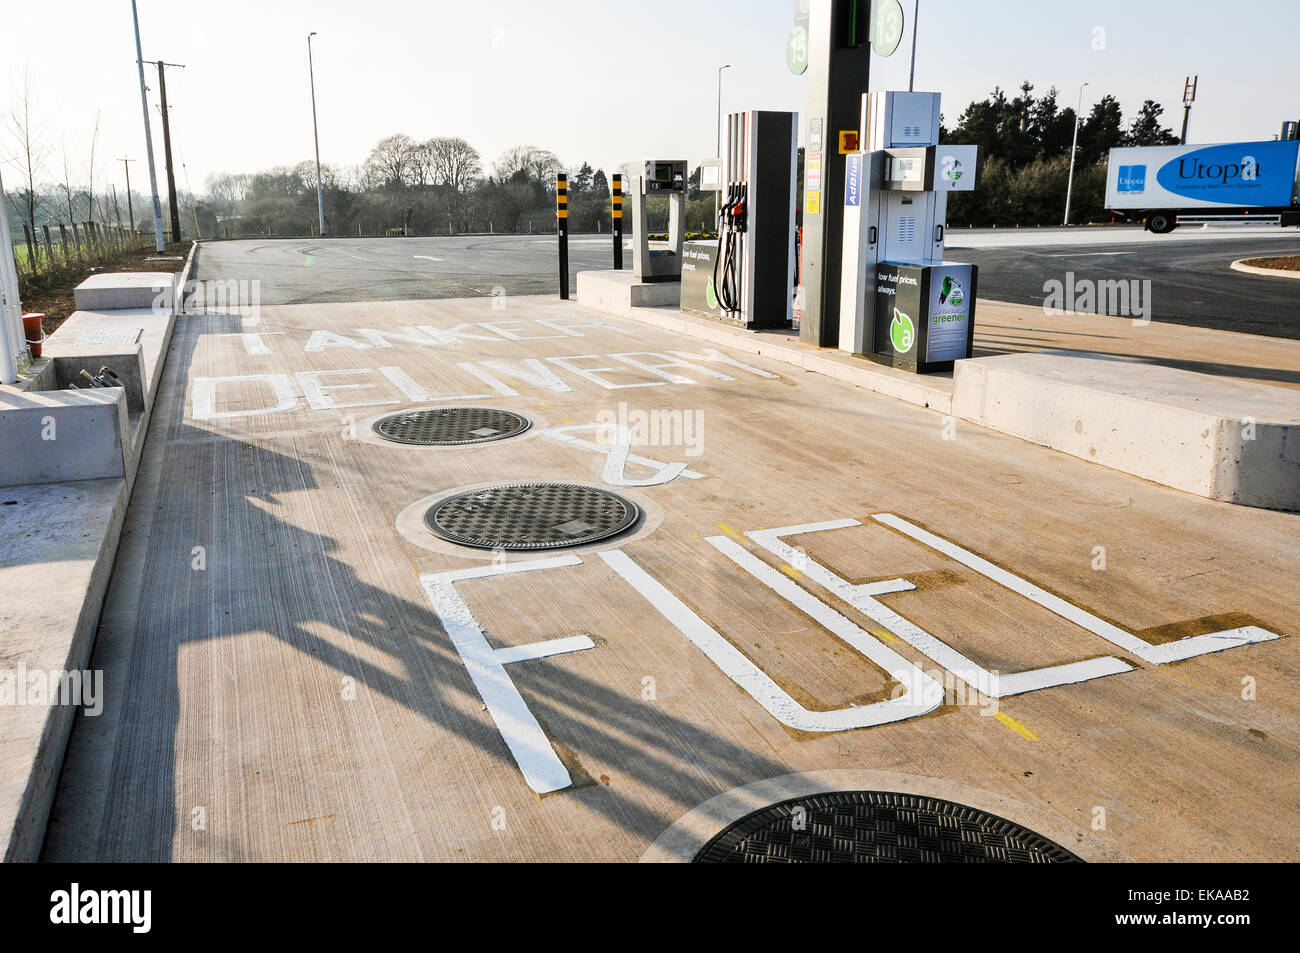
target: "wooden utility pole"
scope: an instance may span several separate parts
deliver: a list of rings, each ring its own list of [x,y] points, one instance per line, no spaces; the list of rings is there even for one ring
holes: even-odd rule
[[[172,155],[167,98],[165,80],[165,67],[185,68],[183,64],[173,64],[158,60],[157,65],[159,77],[162,121],[166,172],[169,192],[169,207],[172,242],[177,243],[181,242],[181,224],[179,214]]]

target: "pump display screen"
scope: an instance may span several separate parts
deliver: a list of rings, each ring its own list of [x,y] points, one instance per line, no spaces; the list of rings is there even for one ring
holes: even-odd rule
[[[900,185],[907,184],[918,184],[923,183],[925,178],[926,164],[924,156],[914,157],[890,157],[886,164],[886,175],[889,182]]]

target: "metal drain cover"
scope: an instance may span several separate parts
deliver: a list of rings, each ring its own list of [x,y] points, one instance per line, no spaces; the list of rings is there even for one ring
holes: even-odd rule
[[[445,407],[395,414],[380,419],[373,426],[374,432],[387,440],[406,445],[423,446],[460,446],[498,441],[524,433],[531,428],[531,421],[521,415],[498,409],[478,407]]]
[[[587,545],[616,536],[633,526],[640,517],[640,509],[632,502],[611,492],[588,486],[558,483],[521,483],[502,485],[458,494],[436,503],[425,515],[425,523],[434,534],[452,543],[482,549],[525,550],[543,550]]]
[[[736,822],[713,838],[694,858],[695,863],[1079,863],[1081,859],[1056,843],[1005,819],[953,802],[906,794],[869,792],[834,792],[790,800],[760,810]]]

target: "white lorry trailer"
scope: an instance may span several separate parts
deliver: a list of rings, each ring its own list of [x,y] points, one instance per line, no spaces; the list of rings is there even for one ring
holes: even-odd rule
[[[1300,167],[1300,141],[1279,140],[1228,144],[1115,148],[1110,151],[1105,210],[1129,221],[1141,221],[1154,233],[1169,233],[1180,224],[1234,221],[1300,225],[1300,209],[1296,193]]]

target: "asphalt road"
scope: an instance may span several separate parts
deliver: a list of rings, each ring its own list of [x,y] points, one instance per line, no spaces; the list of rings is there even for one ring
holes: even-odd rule
[[[1137,285],[1154,321],[1300,339],[1300,284],[1288,279],[1253,276],[1231,271],[1229,264],[1239,258],[1300,253],[1300,230],[1185,229],[1168,236],[1154,236],[1135,229],[1065,231],[1047,229],[1015,231],[969,231],[952,234],[948,257],[980,265],[980,298],[1042,306],[1048,281],[1124,281],[1151,282],[1149,299],[1142,284]],[[215,242],[201,246],[198,263],[198,279],[260,279],[263,305],[452,298],[498,295],[555,294],[558,289],[556,238],[541,236],[479,236],[397,239],[264,240]],[[570,272],[612,268],[611,236],[575,236],[570,243]],[[1077,311],[1096,314],[1096,307],[1077,306]]]
[[[557,294],[559,285],[556,237],[539,235],[525,236],[292,240],[217,241],[200,246],[197,280],[260,280],[263,305],[478,297],[497,294],[518,295]],[[574,236],[570,241],[570,272],[613,268],[612,236]],[[625,252],[625,267],[631,268],[630,254]]]
[[[1076,287],[1080,281],[1150,281],[1150,317],[1153,321],[1300,339],[1300,281],[1244,274],[1230,269],[1231,262],[1243,258],[1300,254],[1300,230],[1290,234],[1206,236],[1197,240],[1161,241],[1174,236],[1151,236],[1151,240],[1118,242],[1110,244],[1083,243],[977,247],[963,235],[955,235],[948,247],[949,258],[980,265],[979,298],[1043,306],[1047,294],[1045,283],[1055,280],[1064,286],[1071,273]],[[1099,313],[1095,306],[1076,309],[1085,313]],[[1118,313],[1112,307],[1104,313]]]

